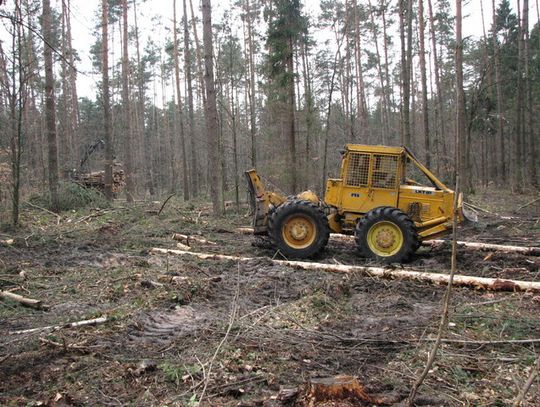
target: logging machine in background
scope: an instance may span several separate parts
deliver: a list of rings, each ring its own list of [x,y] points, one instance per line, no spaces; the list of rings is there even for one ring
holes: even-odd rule
[[[306,258],[314,256],[326,246],[330,232],[354,235],[357,248],[363,256],[386,262],[407,262],[416,251],[422,242],[446,234],[452,230],[454,198],[456,194],[419,162],[406,147],[373,146],[348,144],[342,154],[341,177],[327,180],[324,201],[311,191],[305,191],[293,197],[286,197],[275,192],[266,191],[255,169],[246,172],[254,216],[253,223],[255,235],[268,235],[275,246],[287,257]],[[464,211],[461,194],[458,199],[457,221],[475,220]]]

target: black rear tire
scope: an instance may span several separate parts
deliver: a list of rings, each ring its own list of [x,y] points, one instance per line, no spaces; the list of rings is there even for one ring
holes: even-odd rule
[[[372,210],[357,222],[355,233],[355,240],[357,248],[363,257],[375,259],[387,263],[403,263],[409,261],[420,245],[420,240],[414,223],[405,213],[398,209],[393,207],[380,207]],[[385,234],[380,239],[373,235],[378,228],[382,228],[380,233]],[[383,230],[386,225],[388,230]]]
[[[318,206],[310,201],[302,200],[290,200],[277,207],[269,217],[268,228],[268,233],[273,243],[281,252],[285,257],[302,259],[312,257],[324,249],[328,242],[330,232],[327,217],[323,210]]]

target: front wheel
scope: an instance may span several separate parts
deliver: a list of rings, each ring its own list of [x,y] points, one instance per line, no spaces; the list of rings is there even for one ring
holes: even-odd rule
[[[401,263],[409,261],[412,256],[419,247],[419,238],[413,222],[407,215],[397,208],[389,207],[378,207],[369,212],[362,218],[358,221],[355,232],[355,239],[356,245],[360,253],[365,257],[370,258],[389,263],[397,262]]]
[[[314,256],[326,246],[329,236],[329,229],[328,220],[325,213],[320,207],[309,201],[301,200],[290,200],[277,207],[269,218],[268,228],[268,232],[274,244],[285,256],[295,258],[308,258]]]

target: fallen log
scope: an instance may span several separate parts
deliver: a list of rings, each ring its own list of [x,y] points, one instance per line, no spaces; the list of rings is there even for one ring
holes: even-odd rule
[[[0,245],[3,246],[10,246],[14,244],[14,239],[6,239],[4,240],[0,240]]]
[[[490,250],[502,252],[507,253],[517,253],[534,256],[540,256],[540,247],[536,247],[516,246],[474,242],[458,241],[457,244],[459,246],[471,248],[481,250]],[[427,241],[422,243],[425,245],[434,246],[447,243],[448,244],[452,243],[449,241],[438,239]]]
[[[397,279],[423,281],[441,285],[447,285],[450,276],[447,274],[427,272],[411,269],[389,269],[381,267],[340,265],[329,264],[301,261],[279,260],[269,259],[273,264],[288,266],[293,268],[309,270],[317,270],[329,272],[344,273],[362,273],[370,276],[388,279]],[[456,286],[463,286],[478,289],[498,291],[521,291],[540,292],[540,282],[488,278],[463,275],[455,275],[453,284]],[[225,260],[230,260],[240,262],[254,261],[257,258],[207,253],[201,253],[159,248],[152,248],[151,253],[183,255],[189,255],[204,259]]]
[[[72,328],[84,326],[89,325],[97,325],[103,323],[107,321],[107,317],[103,316],[98,318],[67,323],[62,325],[54,325],[42,327],[28,329],[15,331],[10,331],[9,334],[11,335],[15,335],[32,333],[46,331],[56,331],[65,328]]]
[[[235,232],[239,234],[252,234],[254,233],[254,229],[250,227],[239,227],[235,229]]]
[[[25,297],[8,291],[0,291],[0,298],[13,300],[19,303],[24,306],[40,310],[45,310],[49,308],[44,305],[42,301]]]
[[[458,246],[481,250],[492,250],[507,253],[519,253],[532,256],[540,256],[540,247],[515,246],[475,242],[461,241],[457,241]],[[330,239],[336,241],[354,242],[354,236],[335,233],[330,233]],[[439,239],[430,240],[422,242],[422,245],[427,246],[435,246],[443,244],[450,244],[450,241]],[[253,234],[253,228],[247,227],[240,227],[235,229],[235,232],[241,234]]]
[[[172,237],[172,239],[176,240],[188,246],[190,246],[191,241],[203,244],[213,245],[217,245],[217,243],[196,236],[192,236],[178,233],[174,233]]]
[[[191,250],[191,247],[182,243],[177,243],[177,247],[181,250]]]

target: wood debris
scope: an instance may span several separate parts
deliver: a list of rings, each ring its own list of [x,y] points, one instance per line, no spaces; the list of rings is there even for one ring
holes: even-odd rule
[[[103,192],[105,189],[105,170],[101,171],[95,171],[86,173],[78,174],[76,178],[76,181],[86,187],[95,188]],[[113,169],[113,175],[112,192],[117,193],[121,192],[126,184],[125,175],[122,168],[117,163]]]
[[[0,298],[5,299],[9,299],[17,302],[24,306],[40,310],[47,310],[49,307],[43,304],[44,303],[40,300],[24,297],[20,295],[13,293],[9,291],[0,291]]]
[[[195,242],[203,244],[212,245],[217,245],[217,243],[208,240],[197,236],[181,234],[179,233],[175,233],[172,235],[172,239],[176,240],[187,246],[191,246],[190,242]]]
[[[15,331],[10,331],[9,334],[12,335],[16,335],[33,333],[47,331],[56,331],[65,328],[73,328],[90,325],[96,325],[104,323],[108,320],[106,316],[97,318],[67,323],[62,325],[54,325],[42,327],[28,329]]]

